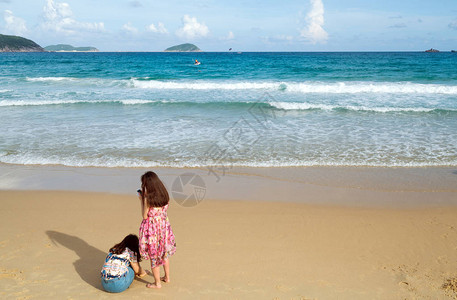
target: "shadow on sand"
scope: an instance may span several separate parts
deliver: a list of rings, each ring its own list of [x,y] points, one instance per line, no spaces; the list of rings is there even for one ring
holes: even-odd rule
[[[92,286],[103,291],[100,278],[100,271],[106,257],[107,253],[100,250],[90,245],[79,237],[74,236],[54,231],[45,231],[51,241],[55,244],[64,246],[69,249],[74,251],[79,257],[79,259],[73,262],[76,271],[83,280]]]
[[[453,174],[457,175],[457,170],[453,171],[452,170],[452,174]]]

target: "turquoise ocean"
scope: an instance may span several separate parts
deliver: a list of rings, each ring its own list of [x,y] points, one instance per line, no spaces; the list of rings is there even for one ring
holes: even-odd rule
[[[457,166],[457,53],[364,53],[0,53],[0,164],[123,167],[154,167],[253,166],[257,167],[300,166]],[[194,66],[194,59],[201,61],[201,65]]]

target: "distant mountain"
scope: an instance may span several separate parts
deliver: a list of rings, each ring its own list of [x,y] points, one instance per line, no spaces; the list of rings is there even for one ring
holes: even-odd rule
[[[22,37],[9,35],[4,35],[0,34],[0,52],[42,52],[45,50],[41,46],[30,40]]]
[[[203,51],[199,49],[196,45],[188,43],[184,43],[186,44],[182,44],[170,47],[165,50],[165,52],[199,52]]]
[[[70,45],[64,44],[59,44],[55,45],[50,45],[45,47],[44,50],[54,52],[96,52],[100,51],[96,48],[94,47],[75,47]]]

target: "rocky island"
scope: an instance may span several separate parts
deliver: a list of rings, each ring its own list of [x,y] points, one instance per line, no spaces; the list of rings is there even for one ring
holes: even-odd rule
[[[186,44],[182,44],[170,47],[164,50],[166,52],[202,52],[196,45],[188,43],[184,43]]]
[[[6,35],[0,34],[0,52],[44,52],[45,50],[40,46],[34,42],[28,39],[22,37],[10,35]]]
[[[55,45],[50,45],[45,47],[44,50],[51,52],[96,52],[100,51],[96,48],[94,47],[75,47],[71,45],[63,44],[59,44]]]

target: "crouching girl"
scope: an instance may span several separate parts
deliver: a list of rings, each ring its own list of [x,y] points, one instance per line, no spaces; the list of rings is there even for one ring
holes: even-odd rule
[[[127,289],[133,281],[135,275],[142,277],[146,275],[146,273],[139,264],[141,257],[139,253],[139,241],[137,235],[130,234],[124,238],[121,242],[113,246],[109,251],[102,269],[101,272],[101,283],[106,292],[118,293]]]

